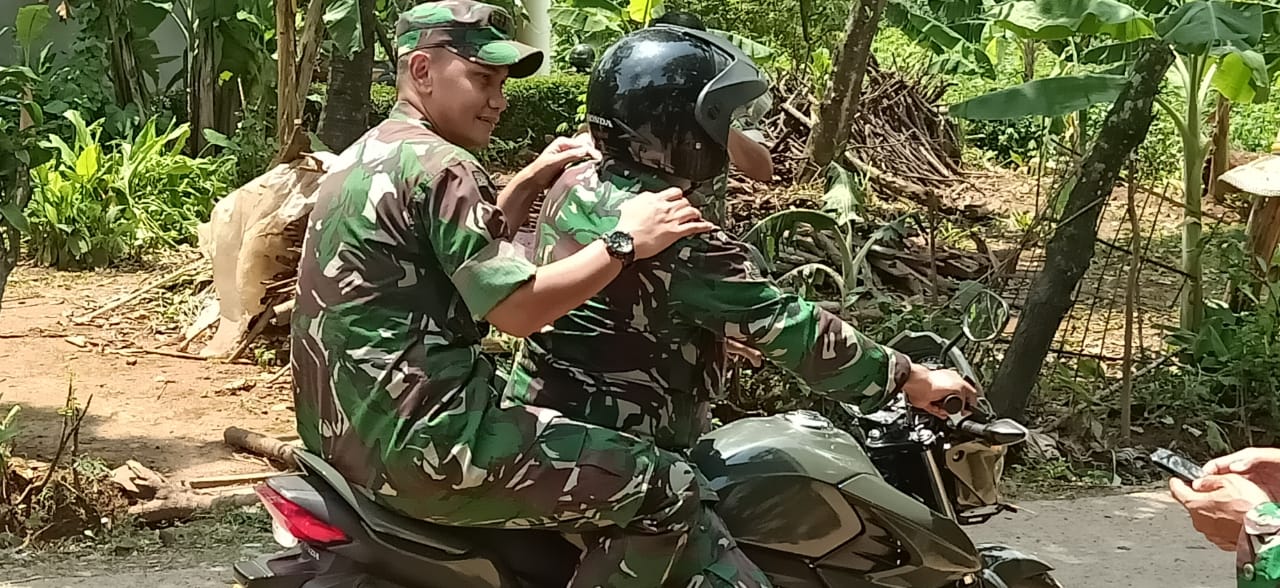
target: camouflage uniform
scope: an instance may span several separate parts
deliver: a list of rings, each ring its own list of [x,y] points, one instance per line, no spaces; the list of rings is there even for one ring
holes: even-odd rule
[[[509,240],[515,229],[501,214],[491,180],[471,154],[438,136],[411,105],[401,102],[387,119],[344,152],[321,184],[304,241],[291,341],[298,431],[307,449],[324,457],[375,500],[407,515],[442,524],[556,529],[600,538],[584,555],[572,586],[654,587],[665,581],[699,514],[693,468],[634,436],[569,420],[554,410],[532,407],[498,408],[493,366],[480,354],[480,342],[488,329],[481,318],[535,274],[535,268]],[[421,4],[403,17],[397,34],[403,51],[442,41],[443,32],[431,26],[490,22],[489,31],[463,30],[464,41],[501,33],[498,48],[462,44],[449,49],[480,62],[526,67],[529,53],[492,24],[498,9],[461,0]]]
[[[719,230],[683,239],[656,257],[635,263],[590,301],[554,323],[552,331],[529,337],[517,358],[504,397],[503,407],[537,406],[555,409],[571,419],[624,431],[655,442],[661,449],[682,455],[708,427],[710,402],[723,387],[727,336],[760,350],[768,359],[800,376],[813,388],[840,400],[860,403],[866,411],[877,407],[905,380],[910,363],[903,355],[870,341],[838,317],[797,296],[784,293],[757,270],[748,248]],[[615,226],[619,206],[639,191],[660,189],[666,185],[642,173],[614,174],[620,163],[578,165],[568,170],[548,193],[538,224],[536,261],[541,264],[564,258]],[[763,583],[756,568],[747,562],[721,526],[690,540],[714,548],[710,551],[688,550],[681,569],[704,569],[710,564],[728,585]],[[719,521],[709,509],[703,509],[706,520]]]
[[[1246,515],[1241,539],[1237,549],[1237,575],[1239,588],[1280,588],[1280,503],[1266,503],[1256,507]]]

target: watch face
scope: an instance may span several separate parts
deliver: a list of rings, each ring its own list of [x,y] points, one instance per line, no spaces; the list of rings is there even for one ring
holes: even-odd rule
[[[633,241],[629,234],[614,231],[608,234],[607,237],[610,247],[616,251],[623,254],[630,254],[633,250]]]

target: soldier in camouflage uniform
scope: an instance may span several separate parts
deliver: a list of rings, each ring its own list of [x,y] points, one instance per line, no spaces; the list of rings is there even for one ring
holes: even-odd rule
[[[631,266],[598,295],[554,324],[552,330],[530,336],[518,356],[504,397],[504,407],[535,406],[552,408],[575,419],[624,431],[649,440],[673,456],[683,456],[708,427],[710,402],[723,387],[726,339],[735,339],[760,350],[768,359],[802,377],[812,388],[871,410],[902,389],[914,404],[942,413],[931,403],[955,392],[973,399],[974,391],[955,372],[933,372],[914,366],[905,356],[873,342],[834,315],[797,296],[784,293],[760,273],[746,247],[719,230],[687,238],[655,257]],[[614,227],[620,208],[644,190],[703,181],[724,167],[730,110],[763,92],[764,80],[749,81],[754,68],[746,57],[718,37],[686,28],[658,26],[634,32],[608,51],[594,70],[586,104],[594,140],[604,153],[604,162],[571,166],[549,191],[538,222],[536,260],[545,263],[569,256]],[[768,582],[739,549],[711,508],[703,506],[701,527],[694,532],[673,577],[714,586],[765,586]],[[702,500],[714,500],[714,494],[700,486]]]
[[[618,274],[627,260],[652,256],[682,237],[712,229],[675,189],[644,196],[643,201],[623,211],[616,228],[633,239],[627,252],[601,240],[559,262],[536,268],[509,242],[535,199],[569,162],[585,158],[590,150],[560,138],[499,194],[470,151],[484,147],[506,103],[500,90],[507,75],[530,75],[543,59],[534,49],[512,41],[511,17],[496,7],[467,0],[446,0],[419,5],[403,14],[397,27],[399,101],[389,118],[344,151],[321,185],[305,238],[291,343],[298,431],[307,449],[324,457],[371,498],[406,515],[441,524],[555,529],[608,536],[585,552],[572,586],[655,587],[664,581],[697,515],[692,468],[633,435],[569,420],[553,410],[533,407],[498,408],[493,366],[479,353],[486,321],[520,337],[539,329],[588,299]]]

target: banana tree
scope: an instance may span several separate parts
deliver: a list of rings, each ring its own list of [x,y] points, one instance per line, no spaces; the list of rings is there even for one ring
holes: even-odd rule
[[[991,56],[980,44],[986,34],[989,19],[981,18],[986,6],[983,0],[933,0],[923,3],[910,0],[889,0],[884,9],[884,22],[900,30],[917,44],[933,53],[934,57],[928,68],[930,72],[965,75],[978,75],[989,78],[995,78],[995,68]]]
[[[1189,276],[1189,287],[1183,291],[1182,328],[1195,329],[1202,313],[1201,268],[1201,173],[1208,146],[1202,123],[1211,90],[1231,101],[1263,102],[1268,97],[1270,76],[1264,57],[1254,49],[1263,39],[1263,6],[1255,4],[1239,4],[1210,0],[1195,0],[1181,5],[1165,16],[1155,18],[1114,0],[1020,0],[999,6],[991,15],[996,24],[1024,37],[1049,40],[1109,39],[1109,43],[1070,52],[1074,74],[1035,80],[953,105],[950,113],[963,119],[1008,119],[1031,115],[1055,116],[1114,101],[1124,86],[1124,77],[1107,70],[1128,67],[1132,46],[1152,36],[1175,49],[1176,61],[1166,76],[1175,98],[1158,97],[1157,104],[1170,116],[1181,137],[1183,156],[1183,185],[1185,208],[1183,243],[1183,269]]]
[[[1261,5],[1231,4],[1224,2],[1192,2],[1183,5],[1161,21],[1157,32],[1175,47],[1176,59],[1169,78],[1178,103],[1161,98],[1156,102],[1171,118],[1180,136],[1183,154],[1182,180],[1184,203],[1184,218],[1182,236],[1182,269],[1188,276],[1188,285],[1182,292],[1180,325],[1184,330],[1197,331],[1203,317],[1202,255],[1202,170],[1209,146],[1209,138],[1203,125],[1212,90],[1231,102],[1264,102],[1268,99],[1270,78],[1265,58],[1253,48],[1260,46],[1263,34],[1263,10]]]

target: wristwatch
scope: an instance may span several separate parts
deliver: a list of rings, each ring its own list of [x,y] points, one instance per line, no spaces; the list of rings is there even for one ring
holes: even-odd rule
[[[634,244],[632,236],[626,232],[614,230],[602,235],[598,238],[604,242],[607,251],[610,256],[621,261],[624,267],[630,266],[635,260]]]

